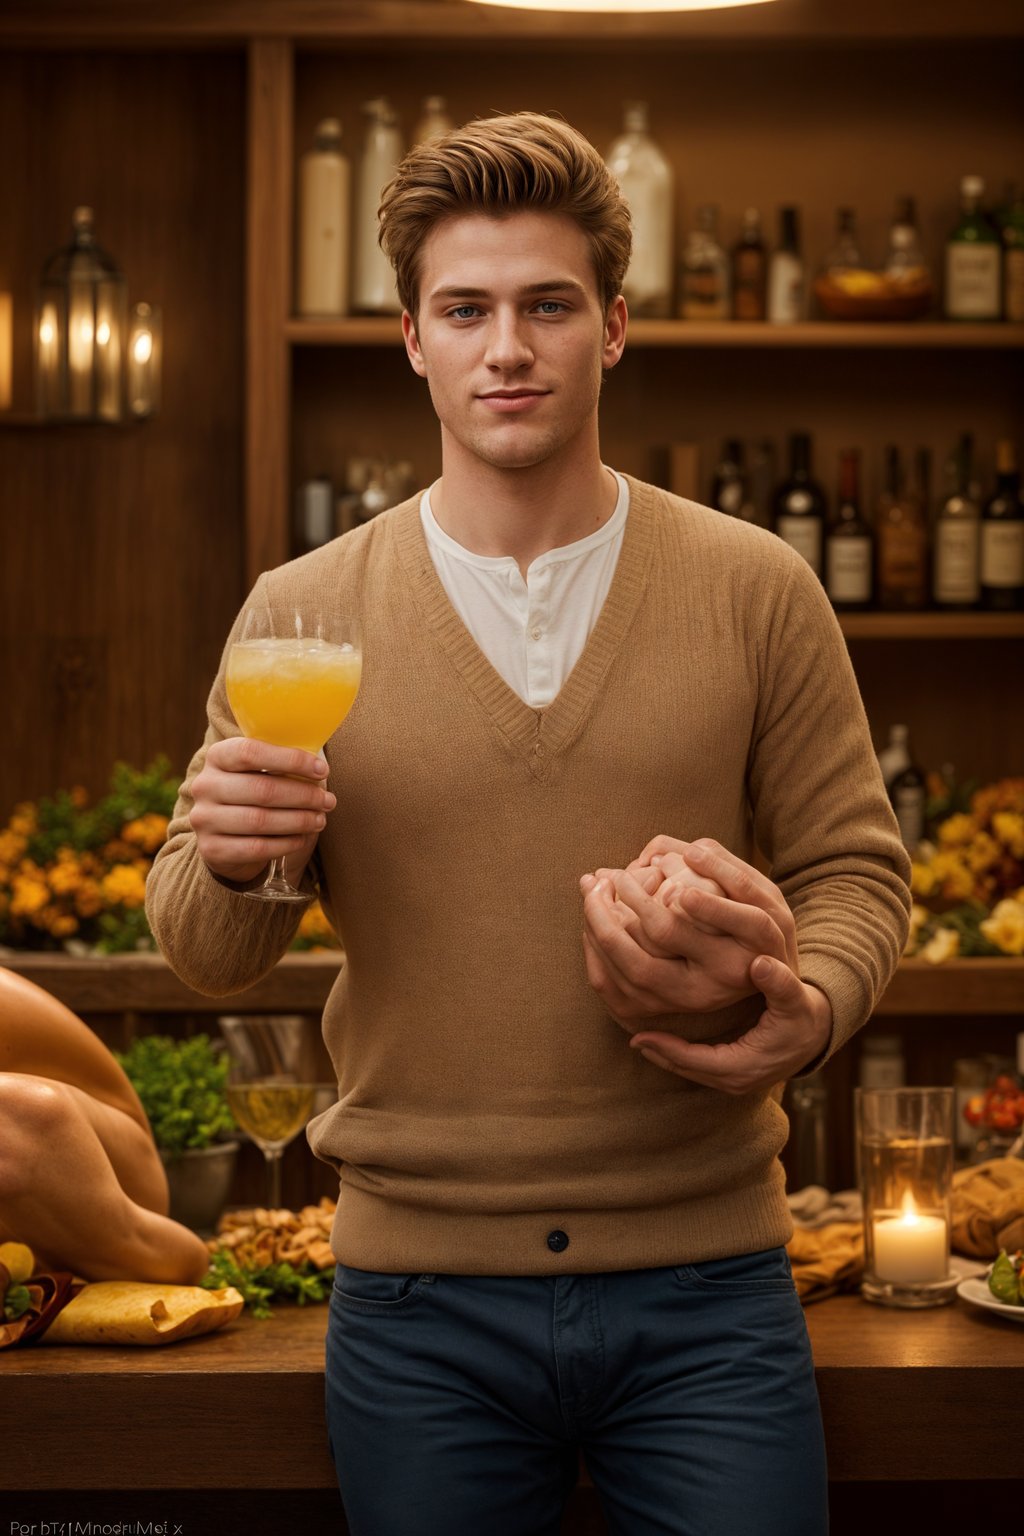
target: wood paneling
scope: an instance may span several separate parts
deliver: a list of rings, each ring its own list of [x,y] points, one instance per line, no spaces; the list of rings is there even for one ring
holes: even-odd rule
[[[143,299],[162,306],[164,327],[163,409],[147,423],[114,427],[0,425],[0,508],[4,549],[0,567],[0,665],[7,718],[15,722],[15,737],[0,757],[0,818],[16,800],[79,782],[99,793],[117,757],[140,764],[164,750],[181,771],[203,733],[205,696],[242,591],[242,341],[244,62],[233,55],[26,53],[0,55],[0,141],[6,148],[5,205],[17,215],[0,221],[0,286],[14,291],[17,334],[15,410],[31,409],[31,289],[46,258],[69,238],[71,210],[81,202],[95,207],[98,237],[126,272],[131,303]]]

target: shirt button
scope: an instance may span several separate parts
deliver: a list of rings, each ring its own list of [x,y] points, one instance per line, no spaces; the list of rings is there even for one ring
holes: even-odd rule
[[[561,1253],[565,1251],[569,1245],[569,1237],[564,1231],[557,1229],[548,1234],[546,1241],[550,1250],[555,1253]]]
[[[531,638],[536,641],[540,639],[542,635],[542,630],[538,627],[534,627],[530,632]]]
[[[533,749],[534,755],[538,757],[542,757],[545,750],[543,744],[538,742],[535,745]]]

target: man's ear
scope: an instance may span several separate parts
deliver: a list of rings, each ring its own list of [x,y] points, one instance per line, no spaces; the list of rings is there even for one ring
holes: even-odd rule
[[[609,308],[605,322],[604,342],[602,354],[602,369],[608,370],[615,366],[621,358],[625,344],[628,316],[625,299],[619,295]]]
[[[425,378],[427,373],[425,361],[421,352],[417,335],[415,321],[408,311],[403,311],[402,318],[402,332],[408,358],[413,369],[418,375]]]

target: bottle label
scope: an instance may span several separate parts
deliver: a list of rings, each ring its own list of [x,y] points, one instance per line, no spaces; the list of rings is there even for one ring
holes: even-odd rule
[[[871,540],[868,536],[837,537],[830,538],[827,544],[827,575],[826,586],[829,598],[835,603],[868,603],[871,597]]]
[[[1001,275],[1001,248],[995,244],[976,244],[972,242],[951,242],[946,249],[946,312],[949,317],[961,319],[999,319],[1001,311],[1000,279]]]
[[[927,530],[915,522],[906,521],[898,523],[883,523],[879,532],[879,544],[880,600],[922,606],[927,599]]]
[[[621,191],[630,209],[633,231],[632,255],[624,284],[624,292],[628,302],[639,312],[670,314],[673,285],[672,261],[673,215],[671,187],[638,172],[620,177]]]
[[[776,533],[807,561],[818,576],[821,572],[821,522],[817,517],[780,515],[776,523]]]
[[[974,518],[960,520],[938,520],[936,535],[934,595],[937,602],[950,604],[975,603],[979,598],[979,555],[978,524]]]
[[[803,265],[799,258],[789,252],[776,252],[772,258],[769,277],[769,294],[768,319],[775,323],[791,323],[801,321],[804,301],[804,278]]]
[[[924,828],[924,791],[920,785],[896,786],[893,796],[894,809],[902,842],[907,849],[912,851],[923,838]]]
[[[1004,318],[1010,322],[1024,322],[1024,247],[1015,247],[1006,251],[1004,257]]]
[[[1011,588],[1024,585],[1024,521],[1002,522],[982,522],[981,543],[981,583],[988,587]]]
[[[765,262],[763,254],[757,249],[741,249],[735,254],[734,269],[733,313],[735,320],[760,321],[765,320]]]

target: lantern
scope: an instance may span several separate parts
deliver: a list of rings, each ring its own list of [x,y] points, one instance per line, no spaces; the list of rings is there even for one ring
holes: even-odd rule
[[[160,406],[161,336],[161,313],[159,307],[140,302],[132,308],[129,330],[127,356],[127,406],[132,415],[139,418],[151,416]]]
[[[39,286],[36,315],[36,357],[39,412],[45,417],[86,421],[118,421],[123,413],[123,359],[126,337],[126,284],[123,276],[111,258],[96,245],[91,208],[79,207],[73,213],[73,241],[48,261]]]

